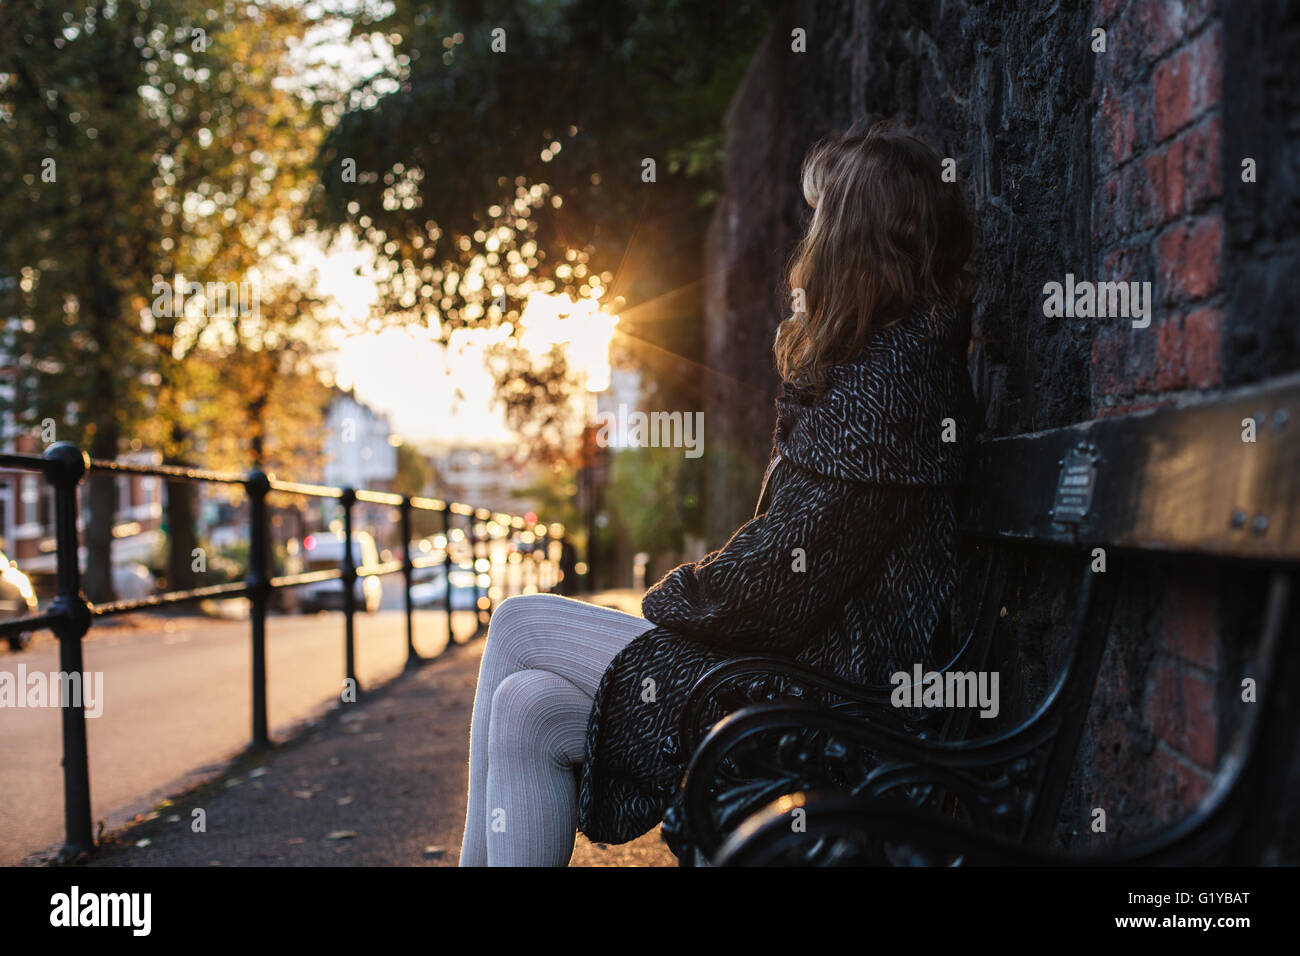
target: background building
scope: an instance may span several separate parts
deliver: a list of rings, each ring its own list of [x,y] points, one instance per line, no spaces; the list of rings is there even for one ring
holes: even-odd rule
[[[537,480],[530,466],[516,462],[513,457],[514,447],[489,445],[473,446],[432,443],[422,443],[419,448],[432,461],[435,471],[436,496],[498,511],[521,513],[535,509],[535,502],[527,490]]]

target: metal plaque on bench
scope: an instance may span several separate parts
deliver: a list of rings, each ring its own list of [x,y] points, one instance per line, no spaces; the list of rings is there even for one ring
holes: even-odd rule
[[[1080,524],[1087,515],[1091,507],[1097,472],[1094,453],[1090,446],[1079,445],[1069,451],[1061,461],[1060,470],[1051,513],[1052,520],[1060,524]]]

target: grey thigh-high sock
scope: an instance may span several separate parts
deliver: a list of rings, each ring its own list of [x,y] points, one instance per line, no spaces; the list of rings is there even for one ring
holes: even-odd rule
[[[567,680],[543,670],[517,671],[498,684],[492,702],[486,794],[488,862],[490,866],[567,866],[573,851],[577,819],[577,796],[573,767],[584,759],[586,726],[592,699]]]
[[[494,613],[482,659],[472,717],[467,815],[460,859],[461,866],[481,866],[489,864],[488,844],[491,822],[488,789],[494,694],[504,680],[519,671],[540,670],[561,678],[586,697],[582,718],[584,732],[593,697],[608,663],[632,639],[653,626],[650,622],[632,615],[554,595],[529,595],[508,598]],[[513,829],[507,819],[506,839],[495,842],[531,839],[522,829]],[[568,835],[546,838],[547,846],[567,839],[571,850],[573,834],[571,822]],[[580,751],[566,754],[577,764],[586,756]],[[504,773],[497,778],[501,786],[514,786]],[[566,695],[571,707],[578,707],[576,698]],[[517,768],[509,773],[532,772]],[[513,850],[501,857],[515,856]]]

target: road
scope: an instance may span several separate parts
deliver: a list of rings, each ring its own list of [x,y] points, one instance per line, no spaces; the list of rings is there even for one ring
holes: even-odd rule
[[[173,618],[144,615],[95,627],[84,643],[84,667],[103,674],[103,713],[87,721],[93,818],[112,830],[155,805],[161,799],[210,774],[247,745],[251,730],[251,654],[248,622],[196,616]],[[0,707],[0,865],[13,865],[63,839],[63,811],[60,712],[57,708]],[[324,613],[311,616],[272,616],[267,625],[268,708],[273,737],[314,714],[341,694],[344,664],[342,614]],[[356,663],[361,687],[388,679],[400,671],[406,658],[404,615],[388,610],[356,617]],[[0,671],[57,672],[57,643],[45,632],[21,653],[0,653]],[[445,614],[418,610],[415,621],[416,647],[421,656],[435,656],[445,645]],[[471,615],[456,614],[457,638],[463,640],[475,629]]]

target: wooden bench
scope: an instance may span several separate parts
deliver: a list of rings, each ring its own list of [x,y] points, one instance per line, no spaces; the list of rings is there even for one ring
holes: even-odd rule
[[[1075,862],[1050,847],[1104,652],[1117,588],[1131,569],[1188,555],[1258,570],[1269,582],[1255,658],[1239,677],[1256,680],[1257,703],[1247,703],[1209,794],[1189,819],[1136,845],[1094,857],[1097,862],[1169,862],[1263,855],[1268,833],[1244,833],[1271,821],[1292,759],[1300,693],[1293,598],[1300,548],[1300,375],[1212,399],[987,442],[978,451],[962,520],[963,538],[986,547],[983,585],[968,638],[948,669],[981,669],[985,664],[1003,595],[1020,593],[1007,573],[1051,549],[1077,564],[1080,583],[1063,664],[1041,703],[1014,725],[989,734],[965,710],[933,709],[916,715],[891,706],[884,688],[857,689],[772,659],[729,662],[704,677],[694,690],[680,736],[693,754],[683,783],[682,812],[664,822],[666,838],[685,864],[697,856],[722,864]],[[1273,766],[1275,779],[1264,779],[1261,765]],[[1252,421],[1255,441],[1243,441]]]

